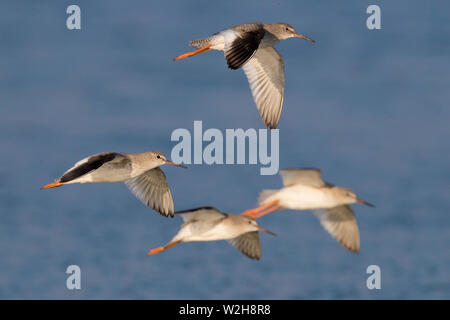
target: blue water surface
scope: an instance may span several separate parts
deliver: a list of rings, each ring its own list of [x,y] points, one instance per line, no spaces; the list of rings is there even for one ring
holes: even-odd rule
[[[245,299],[450,299],[450,142],[450,60],[450,5],[448,1],[376,1],[382,12],[382,30],[366,29],[366,8],[374,1],[271,1],[267,0],[187,1],[86,1],[30,1],[8,0],[0,3],[0,299]],[[254,104],[243,72],[227,69],[222,53],[216,51],[174,63],[171,59],[189,49],[188,40],[208,36],[229,26],[250,21],[286,22],[318,42],[314,44],[296,39],[281,42],[276,48],[285,56],[286,84],[284,107],[280,122],[280,167],[321,167],[325,180],[354,189],[360,197],[376,204],[376,209],[354,204],[361,235],[361,250],[358,255],[346,251],[324,231],[311,212],[284,211],[263,217],[259,222],[279,236],[261,235],[263,254],[261,261],[248,260],[226,242],[185,243],[148,259],[147,250],[170,241],[182,222],[179,217],[165,219],[136,200],[123,184],[87,184],[42,191],[38,188],[50,182],[83,157],[103,151],[138,152],[155,149],[169,155],[174,144],[169,138],[175,128],[193,129],[193,120],[202,120],[204,128],[263,128],[263,123]],[[282,187],[280,176],[260,176],[259,165],[203,165],[190,165],[188,170],[164,166],[177,211],[210,204],[224,211],[237,213],[255,206],[260,190]],[[66,30],[66,6],[76,3],[81,7],[82,30]],[[67,290],[65,269],[73,263],[82,268],[82,290]],[[366,289],[366,267],[375,264],[381,267],[381,290]]]

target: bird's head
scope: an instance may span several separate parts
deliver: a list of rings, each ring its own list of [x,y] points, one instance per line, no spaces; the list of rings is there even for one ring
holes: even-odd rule
[[[158,151],[150,151],[145,153],[146,162],[150,164],[153,168],[158,167],[164,164],[167,164],[184,168],[188,168],[186,166],[172,162],[173,161],[168,160],[164,154]]]
[[[244,226],[244,229],[248,232],[257,231],[261,231],[267,233],[271,235],[276,236],[276,234],[258,225],[257,221],[249,217],[243,216],[239,216],[242,218]]]
[[[278,23],[272,24],[273,33],[275,34],[278,39],[283,40],[294,37],[304,39],[314,43],[315,41],[307,37],[296,32],[293,26],[289,24],[280,22]]]
[[[371,207],[374,207],[374,205],[368,202],[357,197],[353,190],[343,187],[334,187],[339,196],[342,200],[343,205],[344,204],[359,203],[364,204]]]

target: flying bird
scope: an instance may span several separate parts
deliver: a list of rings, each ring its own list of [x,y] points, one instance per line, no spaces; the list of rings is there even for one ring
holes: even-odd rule
[[[172,196],[164,172],[158,167],[164,164],[168,164],[180,167],[187,168],[186,167],[168,160],[161,152],[155,151],[150,151],[136,154],[128,153],[124,153],[106,152],[93,155],[81,160],[68,170],[59,178],[53,182],[42,187],[41,189],[53,188],[62,186],[67,184],[80,183],[111,182],[124,182],[131,191],[138,198],[145,204],[161,214],[165,216],[174,215],[174,208]]]
[[[314,43],[315,41],[296,32],[293,26],[286,23],[277,23],[271,24],[260,22],[254,22],[232,26],[209,37],[190,41],[190,46],[198,50],[185,53],[175,58],[174,61],[212,50],[224,51],[225,58],[229,68],[234,70],[242,67],[247,77],[255,103],[266,126],[272,129],[277,127],[282,109],[285,83],[283,58],[274,47],[279,41],[294,37],[304,39]]]
[[[184,222],[179,231],[171,241],[167,245],[150,250],[147,255],[148,256],[161,252],[182,242],[226,240],[243,254],[249,258],[259,260],[261,256],[261,248],[258,231],[262,231],[275,236],[275,234],[259,226],[254,219],[240,215],[228,213],[223,213],[213,207],[201,207],[184,211],[175,212],[175,214],[180,215]]]
[[[357,223],[353,211],[349,205],[353,203],[361,203],[373,207],[375,207],[368,202],[358,198],[354,192],[350,189],[333,185],[324,181],[321,176],[321,170],[312,168],[314,169],[290,169],[280,170],[281,175],[284,187],[279,190],[263,190],[258,200],[260,207],[243,212],[242,215],[251,217],[256,219],[273,211],[281,209],[300,210],[313,210],[323,227],[343,246],[347,249],[353,252],[358,252],[360,247],[360,238]]]

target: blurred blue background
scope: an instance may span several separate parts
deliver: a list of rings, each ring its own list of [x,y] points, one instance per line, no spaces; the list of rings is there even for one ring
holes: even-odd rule
[[[435,299],[450,298],[450,204],[449,91],[450,75],[450,3],[443,1],[213,1],[11,1],[0,1],[0,298],[7,299],[131,299]],[[346,251],[326,233],[312,213],[288,211],[270,214],[259,221],[261,225],[279,234],[276,238],[261,234],[263,253],[261,262],[249,260],[225,242],[186,243],[147,259],[146,251],[169,241],[179,228],[181,218],[166,219],[142,205],[121,183],[76,185],[44,191],[39,190],[85,156],[104,151],[139,152],[154,149],[169,155],[175,143],[170,141],[171,132],[177,128],[193,129],[193,120],[203,120],[203,128],[264,128],[242,71],[228,71],[222,53],[216,51],[174,63],[172,58],[190,49],[187,41],[212,34],[232,25],[251,21],[288,22],[298,31],[316,40],[316,44],[298,40],[282,41],[277,47],[284,57],[286,66],[286,86],[284,107],[280,122],[280,167],[319,167],[327,181],[352,188],[363,198],[377,205],[375,209],[354,204],[361,235],[361,252],[355,255]],[[258,165],[191,165],[188,170],[165,166],[177,211],[207,204],[235,214],[255,206],[259,191],[282,186],[280,176],[260,176]],[[81,6],[82,31],[69,31],[66,27],[66,7],[72,3]],[[382,9],[382,30],[373,31],[366,29],[366,7],[377,3]],[[67,290],[65,269],[72,263],[82,267],[82,290]],[[381,267],[381,290],[366,289],[366,268],[373,263]]]

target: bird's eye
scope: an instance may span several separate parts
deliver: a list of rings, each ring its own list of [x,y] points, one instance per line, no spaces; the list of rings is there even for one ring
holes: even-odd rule
[[[157,155],[157,158],[160,159],[162,157],[159,155]]]
[[[289,28],[286,28],[286,31],[289,31]]]

